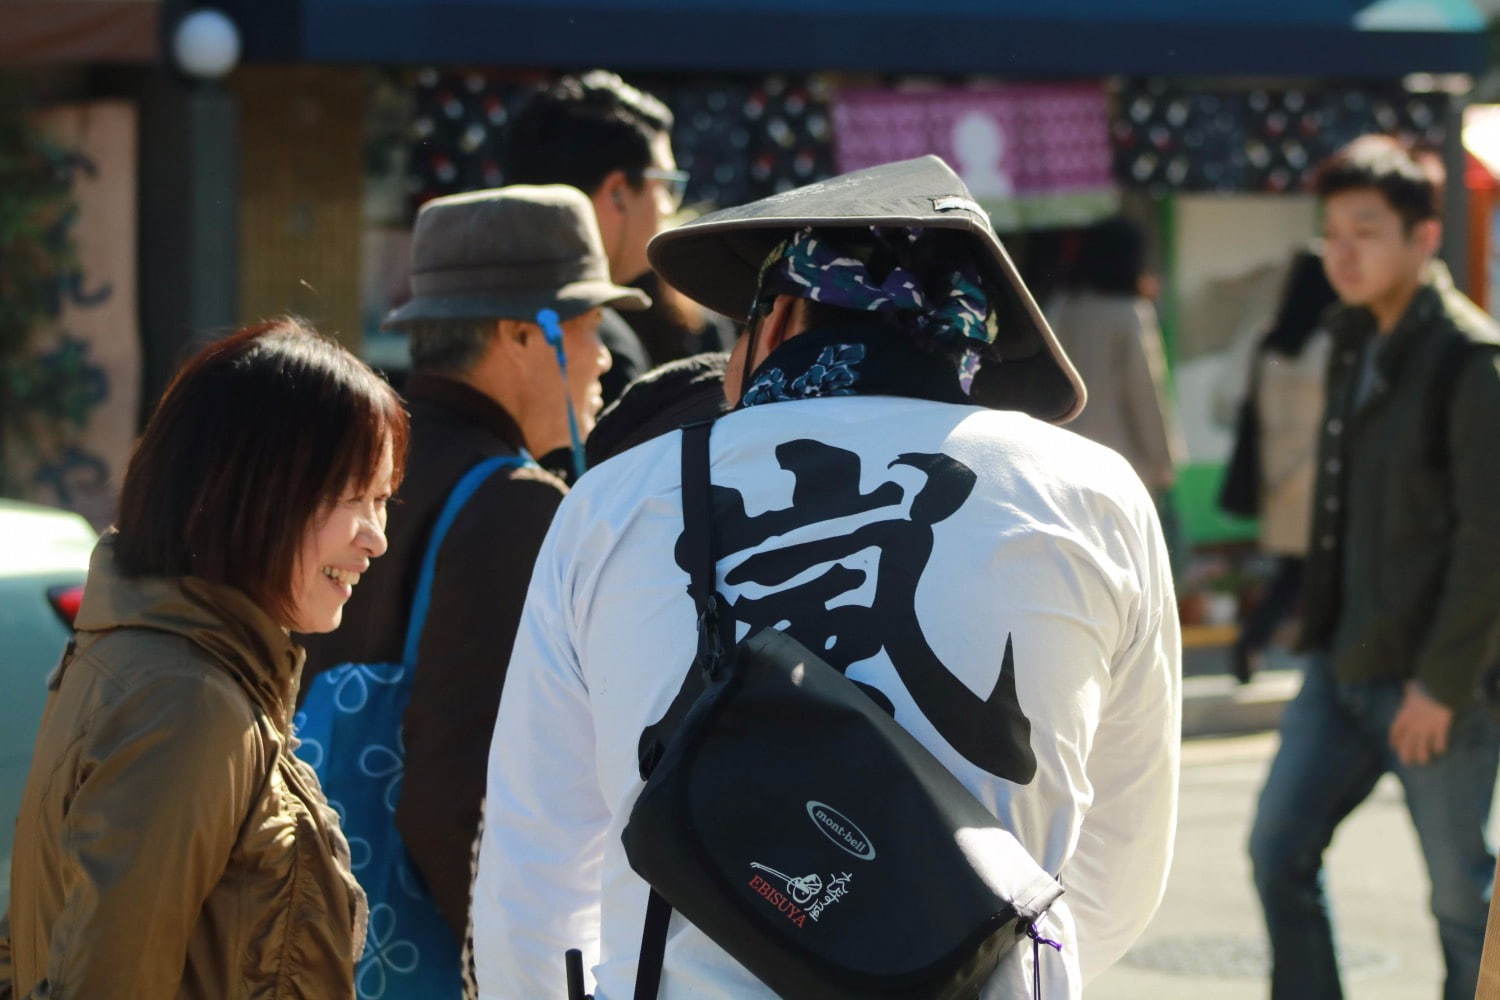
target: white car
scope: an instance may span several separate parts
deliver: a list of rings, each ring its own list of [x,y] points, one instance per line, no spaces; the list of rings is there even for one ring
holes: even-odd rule
[[[71,636],[71,623],[81,600],[90,554],[96,540],[95,532],[81,516],[67,511],[0,498],[0,688],[5,694],[0,700],[0,913],[8,908],[9,880],[15,823],[46,695],[45,681]]]

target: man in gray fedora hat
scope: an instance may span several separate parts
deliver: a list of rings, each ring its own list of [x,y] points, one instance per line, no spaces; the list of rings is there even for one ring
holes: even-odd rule
[[[464,475],[488,459],[504,459],[461,507],[437,550],[425,622],[416,647],[411,699],[404,715],[404,777],[395,806],[395,826],[438,908],[460,941],[466,921],[471,845],[478,822],[487,746],[533,561],[566,487],[530,459],[570,445],[574,433],[585,436],[600,405],[599,375],[610,363],[596,332],[602,307],[641,309],[650,303],[644,293],[612,284],[592,209],[585,195],[570,186],[556,185],[478,191],[429,201],[417,216],[412,247],[412,298],[387,317],[386,326],[409,333],[412,367],[405,394],[412,414],[407,476],[391,509],[387,557],[370,567],[347,606],[340,631],[307,639],[307,678],[340,663],[401,664],[420,566],[439,512]],[[559,342],[537,317],[548,309],[556,315]]]
[[[946,163],[930,156],[860,171],[698,219],[652,240],[650,258],[662,278],[709,307],[748,318],[724,379],[732,411],[713,426],[710,456],[718,592],[739,636],[778,628],[843,672],[950,769],[1067,889],[1035,930],[1062,950],[1012,949],[993,973],[984,1000],[1037,996],[1077,1000],[1087,980],[1118,959],[1144,928],[1162,895],[1172,848],[1179,744],[1180,643],[1167,555],[1150,495],[1122,457],[1057,426],[1083,407],[1083,388],[982,211]],[[701,682],[691,668],[698,645],[683,529],[682,434],[668,433],[637,445],[592,469],[563,504],[538,561],[511,662],[489,760],[488,803],[472,906],[478,986],[484,999],[563,997],[562,952],[579,947],[600,997],[629,997],[643,958],[648,887],[629,867],[620,834],[642,787],[640,739]],[[662,1000],[743,1000],[775,995],[703,932],[675,915],[665,929]],[[805,816],[787,815],[782,853],[824,833]],[[766,907],[746,874],[745,908]],[[913,922],[932,900],[912,899]]]

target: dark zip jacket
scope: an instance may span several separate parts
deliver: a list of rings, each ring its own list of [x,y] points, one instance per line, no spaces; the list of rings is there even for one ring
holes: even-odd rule
[[[1303,646],[1330,651],[1337,678],[1346,681],[1417,678],[1430,694],[1455,710],[1471,705],[1477,675],[1500,651],[1500,377],[1495,351],[1457,346],[1453,342],[1500,343],[1500,328],[1452,286],[1445,268],[1437,264],[1392,332],[1381,339],[1368,389],[1359,399],[1365,346],[1376,336],[1374,317],[1364,308],[1335,307],[1326,320],[1336,342],[1328,376],[1327,409],[1321,433],[1312,537],[1307,568]],[[1457,367],[1445,363],[1456,351],[1464,356]]]

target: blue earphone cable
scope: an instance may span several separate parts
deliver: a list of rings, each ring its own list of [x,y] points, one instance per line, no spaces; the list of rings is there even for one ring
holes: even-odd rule
[[[558,313],[554,309],[546,308],[536,312],[536,321],[543,331],[546,342],[554,348],[564,386],[575,481],[582,475],[586,467],[584,451],[579,432],[568,380],[566,355],[561,324]]]

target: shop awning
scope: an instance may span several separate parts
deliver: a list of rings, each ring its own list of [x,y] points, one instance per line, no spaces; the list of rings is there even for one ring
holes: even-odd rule
[[[1280,3],[1250,0],[808,0],[299,0],[288,3],[230,0],[223,3],[243,26],[249,59],[446,65],[609,66],[620,69],[704,71],[853,70],[948,73],[991,73],[1007,76],[1092,76],[1112,74],[1390,77],[1412,72],[1481,72],[1487,60],[1483,18],[1469,0],[1308,0]]]

